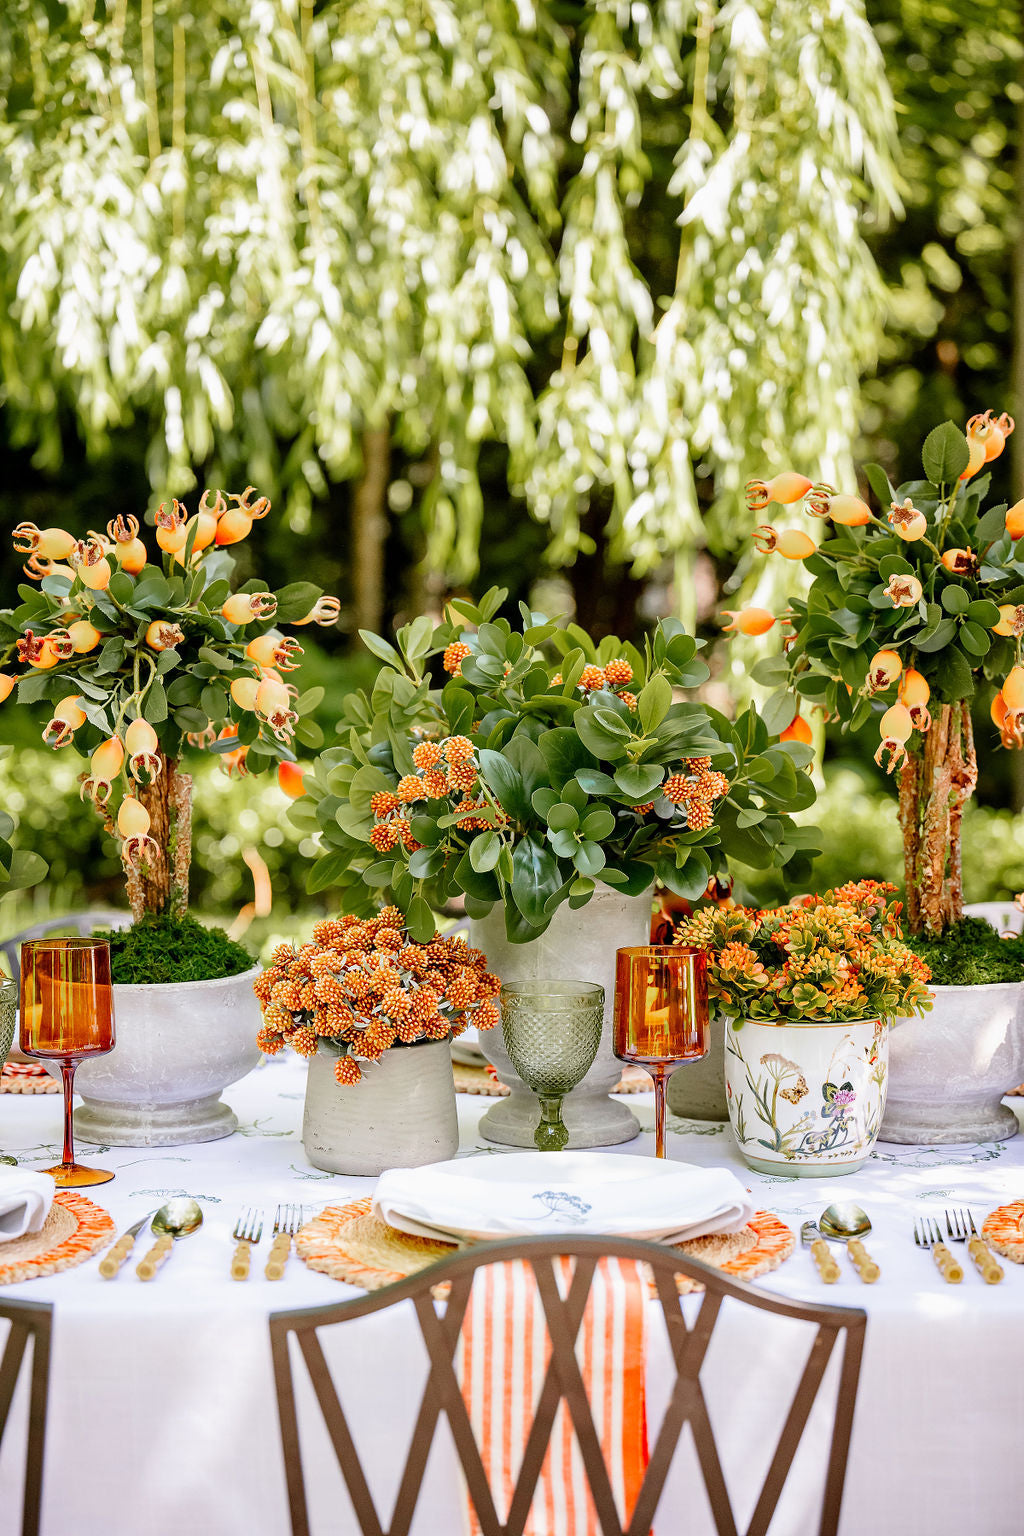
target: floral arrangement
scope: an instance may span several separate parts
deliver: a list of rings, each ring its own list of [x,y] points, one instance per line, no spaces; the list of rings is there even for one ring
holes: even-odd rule
[[[363,921],[351,915],[314,924],[311,941],[296,950],[284,944],[273,953],[271,966],[253,983],[265,1023],[257,1038],[261,1051],[274,1056],[288,1044],[301,1056],[310,1057],[323,1047],[336,1055],[334,1075],[342,1086],[361,1080],[360,1062],[378,1061],[389,1048],[454,1038],[470,1024],[489,1029],[499,1023],[499,978],[487,971],[484,954],[457,937],[446,938],[436,932],[426,944],[412,941],[402,913],[389,906],[374,917]]]
[[[299,718],[319,701],[319,690],[302,695],[285,677],[298,666],[303,647],[273,625],[335,622],[339,603],[306,581],[272,593],[254,579],[233,590],[231,550],[271,508],[250,486],[243,494],[204,493],[192,517],[178,500],[162,505],[155,514],[155,553],[142,539],[137,518],[118,516],[100,533],[75,534],[24,522],[13,529],[14,546],[27,557],[19,607],[0,612],[0,668],[17,659],[21,671],[0,671],[0,702],[14,694],[19,704],[50,703],[43,739],[57,750],[72,746],[90,762],[80,786],[120,845],[133,915],[182,917],[187,908],[191,837],[191,780],[180,765],[187,747],[219,751],[226,771],[242,774],[281,764],[291,772],[284,787],[297,793],[294,739],[315,747],[323,740],[313,722]]]
[[[510,940],[523,943],[544,931],[562,902],[579,908],[589,902],[599,880],[635,896],[658,880],[682,897],[697,898],[730,857],[751,865],[785,864],[794,881],[806,877],[816,845],[816,829],[794,825],[790,813],[812,804],[815,790],[804,769],[812,754],[802,742],[777,742],[752,708],[733,723],[706,705],[681,696],[710,675],[679,621],[663,620],[640,649],[609,636],[598,645],[577,625],[560,626],[523,605],[518,627],[497,616],[507,594],[493,589],[477,604],[455,601],[444,624],[420,618],[398,632],[396,646],[365,631],[362,639],[384,665],[372,691],[348,696],[338,744],[322,754],[303,783],[307,793],[290,814],[302,829],[320,835],[322,853],[310,872],[309,890],[340,886],[346,910],[369,914],[381,898],[405,911],[413,937],[424,942],[434,931],[434,913],[459,896],[475,918],[502,904]]]
[[[933,998],[926,987],[931,975],[926,963],[901,942],[900,904],[886,901],[895,886],[863,880],[820,895],[809,895],[787,906],[764,911],[707,907],[678,925],[673,942],[708,950],[708,996],[721,1013],[735,1018],[775,1022],[803,1020],[855,1021],[876,1018],[884,1021],[929,1010]]]
[[[786,738],[809,740],[810,730],[800,708],[810,705],[854,731],[876,717],[881,737],[876,759],[899,778],[899,815],[904,839],[907,916],[911,932],[938,935],[962,917],[961,820],[978,778],[969,702],[978,688],[993,685],[992,717],[1004,748],[1024,746],[1024,572],[1017,545],[1024,532],[1024,502],[983,507],[991,478],[982,470],[1002,453],[1014,421],[988,411],[971,417],[964,433],[949,421],[931,431],[922,447],[924,478],[894,487],[877,464],[864,471],[879,508],[790,471],[747,486],[750,507],[799,506],[825,523],[829,535],[819,544],[804,529],[763,524],[754,535],[758,548],[805,564],[813,579],[806,597],[795,599],[783,620],[790,628],[781,654],[762,660],[753,670],[754,680],[777,689],[763,709],[766,722]],[[776,616],[754,608],[730,615],[730,629],[747,634],[767,633]]]

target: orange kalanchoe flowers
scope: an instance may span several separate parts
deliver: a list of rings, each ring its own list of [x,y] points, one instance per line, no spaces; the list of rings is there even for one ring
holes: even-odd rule
[[[487,971],[485,956],[458,937],[444,938],[439,932],[425,945],[410,941],[404,917],[395,907],[386,907],[375,917],[364,921],[349,915],[316,923],[310,941],[296,949],[284,944],[274,951],[271,964],[253,984],[265,1021],[256,1039],[262,1052],[273,1056],[288,1045],[307,1058],[323,1047],[336,1057],[334,1071],[340,1085],[359,1082],[365,1062],[376,1062],[391,1047],[452,1039],[471,1024],[490,1029],[499,1021],[500,978]]]

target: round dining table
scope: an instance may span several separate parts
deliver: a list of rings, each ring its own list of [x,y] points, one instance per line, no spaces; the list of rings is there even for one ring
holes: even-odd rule
[[[6,1288],[2,1295],[53,1303],[54,1317],[42,1517],[42,1536],[286,1536],[290,1529],[267,1322],[269,1313],[344,1300],[358,1292],[291,1257],[281,1282],[262,1274],[276,1206],[300,1202],[308,1215],[372,1192],[375,1180],[326,1174],[308,1164],[301,1141],[305,1064],[291,1056],[265,1062],[224,1095],[238,1115],[239,1131],[220,1142],[168,1148],[82,1148],[85,1160],[114,1170],[114,1181],[87,1193],[111,1214],[119,1232],[173,1195],[193,1195],[205,1212],[201,1231],[180,1243],[152,1283],[137,1280],[132,1259],[113,1282],[99,1277],[99,1255],[74,1269]],[[675,1161],[734,1169],[757,1201],[792,1227],[798,1243],[790,1259],[755,1283],[789,1297],[865,1309],[869,1319],[840,1528],[841,1536],[956,1535],[1017,1536],[1024,1528],[1024,1497],[1018,1477],[1024,1406],[1024,1269],[1005,1260],[1002,1284],[986,1285],[963,1251],[964,1282],[951,1286],[913,1239],[914,1218],[964,1207],[980,1221],[993,1207],[1024,1196],[1024,1135],[993,1143],[945,1146],[877,1145],[868,1165],[850,1176],[816,1179],[761,1176],[742,1164],[727,1124],[670,1119],[668,1151]],[[703,1384],[740,1528],[752,1509],[808,1349],[807,1325],[729,1303],[704,1366]],[[387,1517],[404,1459],[426,1369],[425,1352],[409,1303],[321,1335],[379,1507]],[[878,1283],[865,1285],[839,1249],[840,1283],[826,1287],[799,1239],[799,1225],[839,1198],[859,1202],[871,1216],[870,1252],[882,1269]],[[314,1536],[357,1536],[358,1529],[329,1440],[300,1367],[298,1404]],[[830,1369],[772,1525],[773,1536],[809,1536],[816,1531],[835,1373]],[[62,1102],[58,1095],[0,1095],[0,1148],[28,1167],[44,1168],[58,1157]],[[689,1437],[683,1437],[655,1522],[659,1536],[703,1536],[714,1527]],[[464,1528],[456,1458],[443,1429],[430,1462],[415,1536],[454,1536]],[[23,1372],[0,1453],[0,1536],[18,1536],[28,1383]],[[235,1220],[249,1206],[263,1210],[264,1237],[245,1282],[229,1278]],[[667,1398],[672,1374],[662,1332],[652,1325],[648,1335],[647,1406],[653,1427]],[[487,1098],[460,1095],[461,1157],[508,1155],[478,1133]],[[653,1096],[639,1093],[628,1100],[643,1128],[635,1140],[610,1151],[653,1156]]]

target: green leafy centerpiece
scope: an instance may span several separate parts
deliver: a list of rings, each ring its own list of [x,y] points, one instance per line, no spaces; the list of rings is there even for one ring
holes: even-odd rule
[[[708,950],[708,996],[727,1023],[725,1043],[725,1082],[730,1121],[744,1159],[757,1170],[818,1176],[851,1171],[864,1163],[880,1130],[887,1088],[888,1027],[897,1017],[923,1014],[931,1007],[928,966],[902,941],[901,905],[887,900],[896,887],[865,880],[770,911],[705,908],[678,926],[674,942]]]

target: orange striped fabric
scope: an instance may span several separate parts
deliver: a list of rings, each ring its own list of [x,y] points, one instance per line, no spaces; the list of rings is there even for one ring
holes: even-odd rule
[[[476,1275],[459,1349],[462,1390],[500,1520],[506,1519],[550,1353],[544,1310],[530,1267],[519,1262],[490,1266]],[[596,1269],[575,1349],[619,1510],[624,1522],[635,1505],[648,1460],[644,1377],[646,1284],[634,1261],[603,1258]],[[599,1536],[599,1527],[570,1417],[561,1402],[526,1528],[526,1536]],[[466,1527],[471,1536],[480,1536],[480,1524],[463,1486]],[[572,1261],[560,1260],[558,1279],[563,1298],[571,1281]]]

